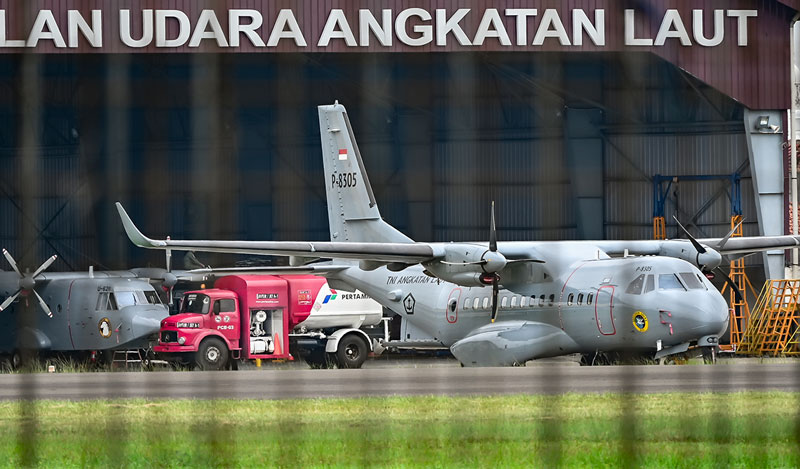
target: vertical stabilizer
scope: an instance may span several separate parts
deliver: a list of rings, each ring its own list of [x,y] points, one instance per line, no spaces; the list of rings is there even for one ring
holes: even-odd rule
[[[345,108],[338,103],[318,107],[327,199],[331,241],[368,242],[412,242],[412,240],[382,220]]]

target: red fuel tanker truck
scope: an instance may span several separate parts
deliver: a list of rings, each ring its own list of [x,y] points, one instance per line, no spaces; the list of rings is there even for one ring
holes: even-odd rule
[[[201,369],[212,370],[235,368],[239,360],[302,358],[312,366],[321,366],[334,363],[341,368],[359,368],[372,350],[372,342],[366,333],[358,328],[381,323],[382,309],[380,305],[362,293],[340,293],[329,288],[324,278],[308,275],[233,275],[217,279],[214,288],[185,292],[178,314],[168,317],[161,322],[158,345],[153,348],[159,358],[188,365],[195,364]]]

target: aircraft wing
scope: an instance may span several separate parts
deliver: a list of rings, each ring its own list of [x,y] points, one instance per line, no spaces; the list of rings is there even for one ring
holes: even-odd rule
[[[713,249],[723,255],[749,254],[763,251],[791,249],[796,247],[800,249],[800,236],[783,235],[777,236],[732,237],[726,240],[722,238],[708,238],[696,239],[700,244]],[[691,245],[690,239],[677,238],[665,240],[631,240],[627,241],[615,240],[592,241],[591,243],[608,254],[614,256],[623,254],[627,250],[629,254],[638,255],[665,255],[665,247],[670,246]]]
[[[775,250],[782,250],[800,247],[800,236],[785,235],[781,236],[732,237],[727,240],[721,248],[715,247],[724,239],[720,238],[698,239],[699,243],[712,247],[723,255],[730,254],[747,254],[757,252]]]
[[[334,265],[324,265],[284,266],[237,267],[221,268],[202,268],[179,271],[173,271],[173,273],[179,281],[203,281],[212,276],[217,277],[232,275],[286,275],[311,274],[323,276],[342,271],[350,266]]]
[[[383,243],[361,242],[306,242],[284,241],[229,241],[207,240],[153,240],[142,234],[132,221],[120,203],[116,203],[126,234],[134,245],[144,248],[164,250],[196,251],[260,255],[270,255],[363,260],[390,263],[396,262],[408,264],[414,264],[430,260],[436,257],[432,246],[425,243]]]

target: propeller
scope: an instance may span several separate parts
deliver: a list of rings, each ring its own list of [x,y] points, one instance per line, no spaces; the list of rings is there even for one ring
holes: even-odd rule
[[[173,288],[177,281],[177,277],[171,273],[171,262],[172,254],[171,249],[165,249],[165,260],[166,272],[163,277],[162,288],[165,288],[167,290],[168,302],[169,307],[171,308],[173,301]],[[166,240],[170,240],[170,236],[167,236]]]
[[[501,269],[497,269],[492,272],[486,272],[491,275],[492,295],[492,305],[491,322],[494,323],[496,319],[498,310],[499,280],[500,278],[496,272]],[[497,238],[495,218],[495,202],[492,200],[491,209],[489,243],[489,252],[493,253],[497,253]],[[507,262],[504,257],[500,254],[502,258],[504,267]],[[486,265],[490,264],[488,259]]]
[[[729,285],[733,291],[738,301],[743,302],[744,298],[738,287],[728,274],[723,271],[719,262],[716,266],[708,270],[705,269],[706,265],[699,265],[703,273],[712,272],[720,274],[725,280],[726,285]],[[678,220],[676,216],[672,216],[682,231],[688,238],[699,254],[705,254],[710,251],[700,244]],[[725,245],[731,237],[738,229],[744,220],[742,219],[730,232],[717,243],[714,251],[723,249]]]
[[[11,254],[5,248],[1,251],[11,267],[20,277],[18,290],[12,295],[7,298],[0,306],[0,313],[8,308],[22,292],[30,292],[34,294],[43,310],[51,319],[53,316],[52,312],[44,300],[35,290],[36,282],[36,278],[51,265],[58,257],[54,255],[41,264],[32,274],[22,274],[19,269],[16,262]]]

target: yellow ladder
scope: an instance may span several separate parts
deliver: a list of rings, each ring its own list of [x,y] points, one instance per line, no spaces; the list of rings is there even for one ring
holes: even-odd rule
[[[800,315],[797,308],[800,303],[800,280],[768,280],[765,284],[759,297],[740,345],[736,352],[740,354],[759,355],[795,355],[800,354],[798,346],[800,325]]]

